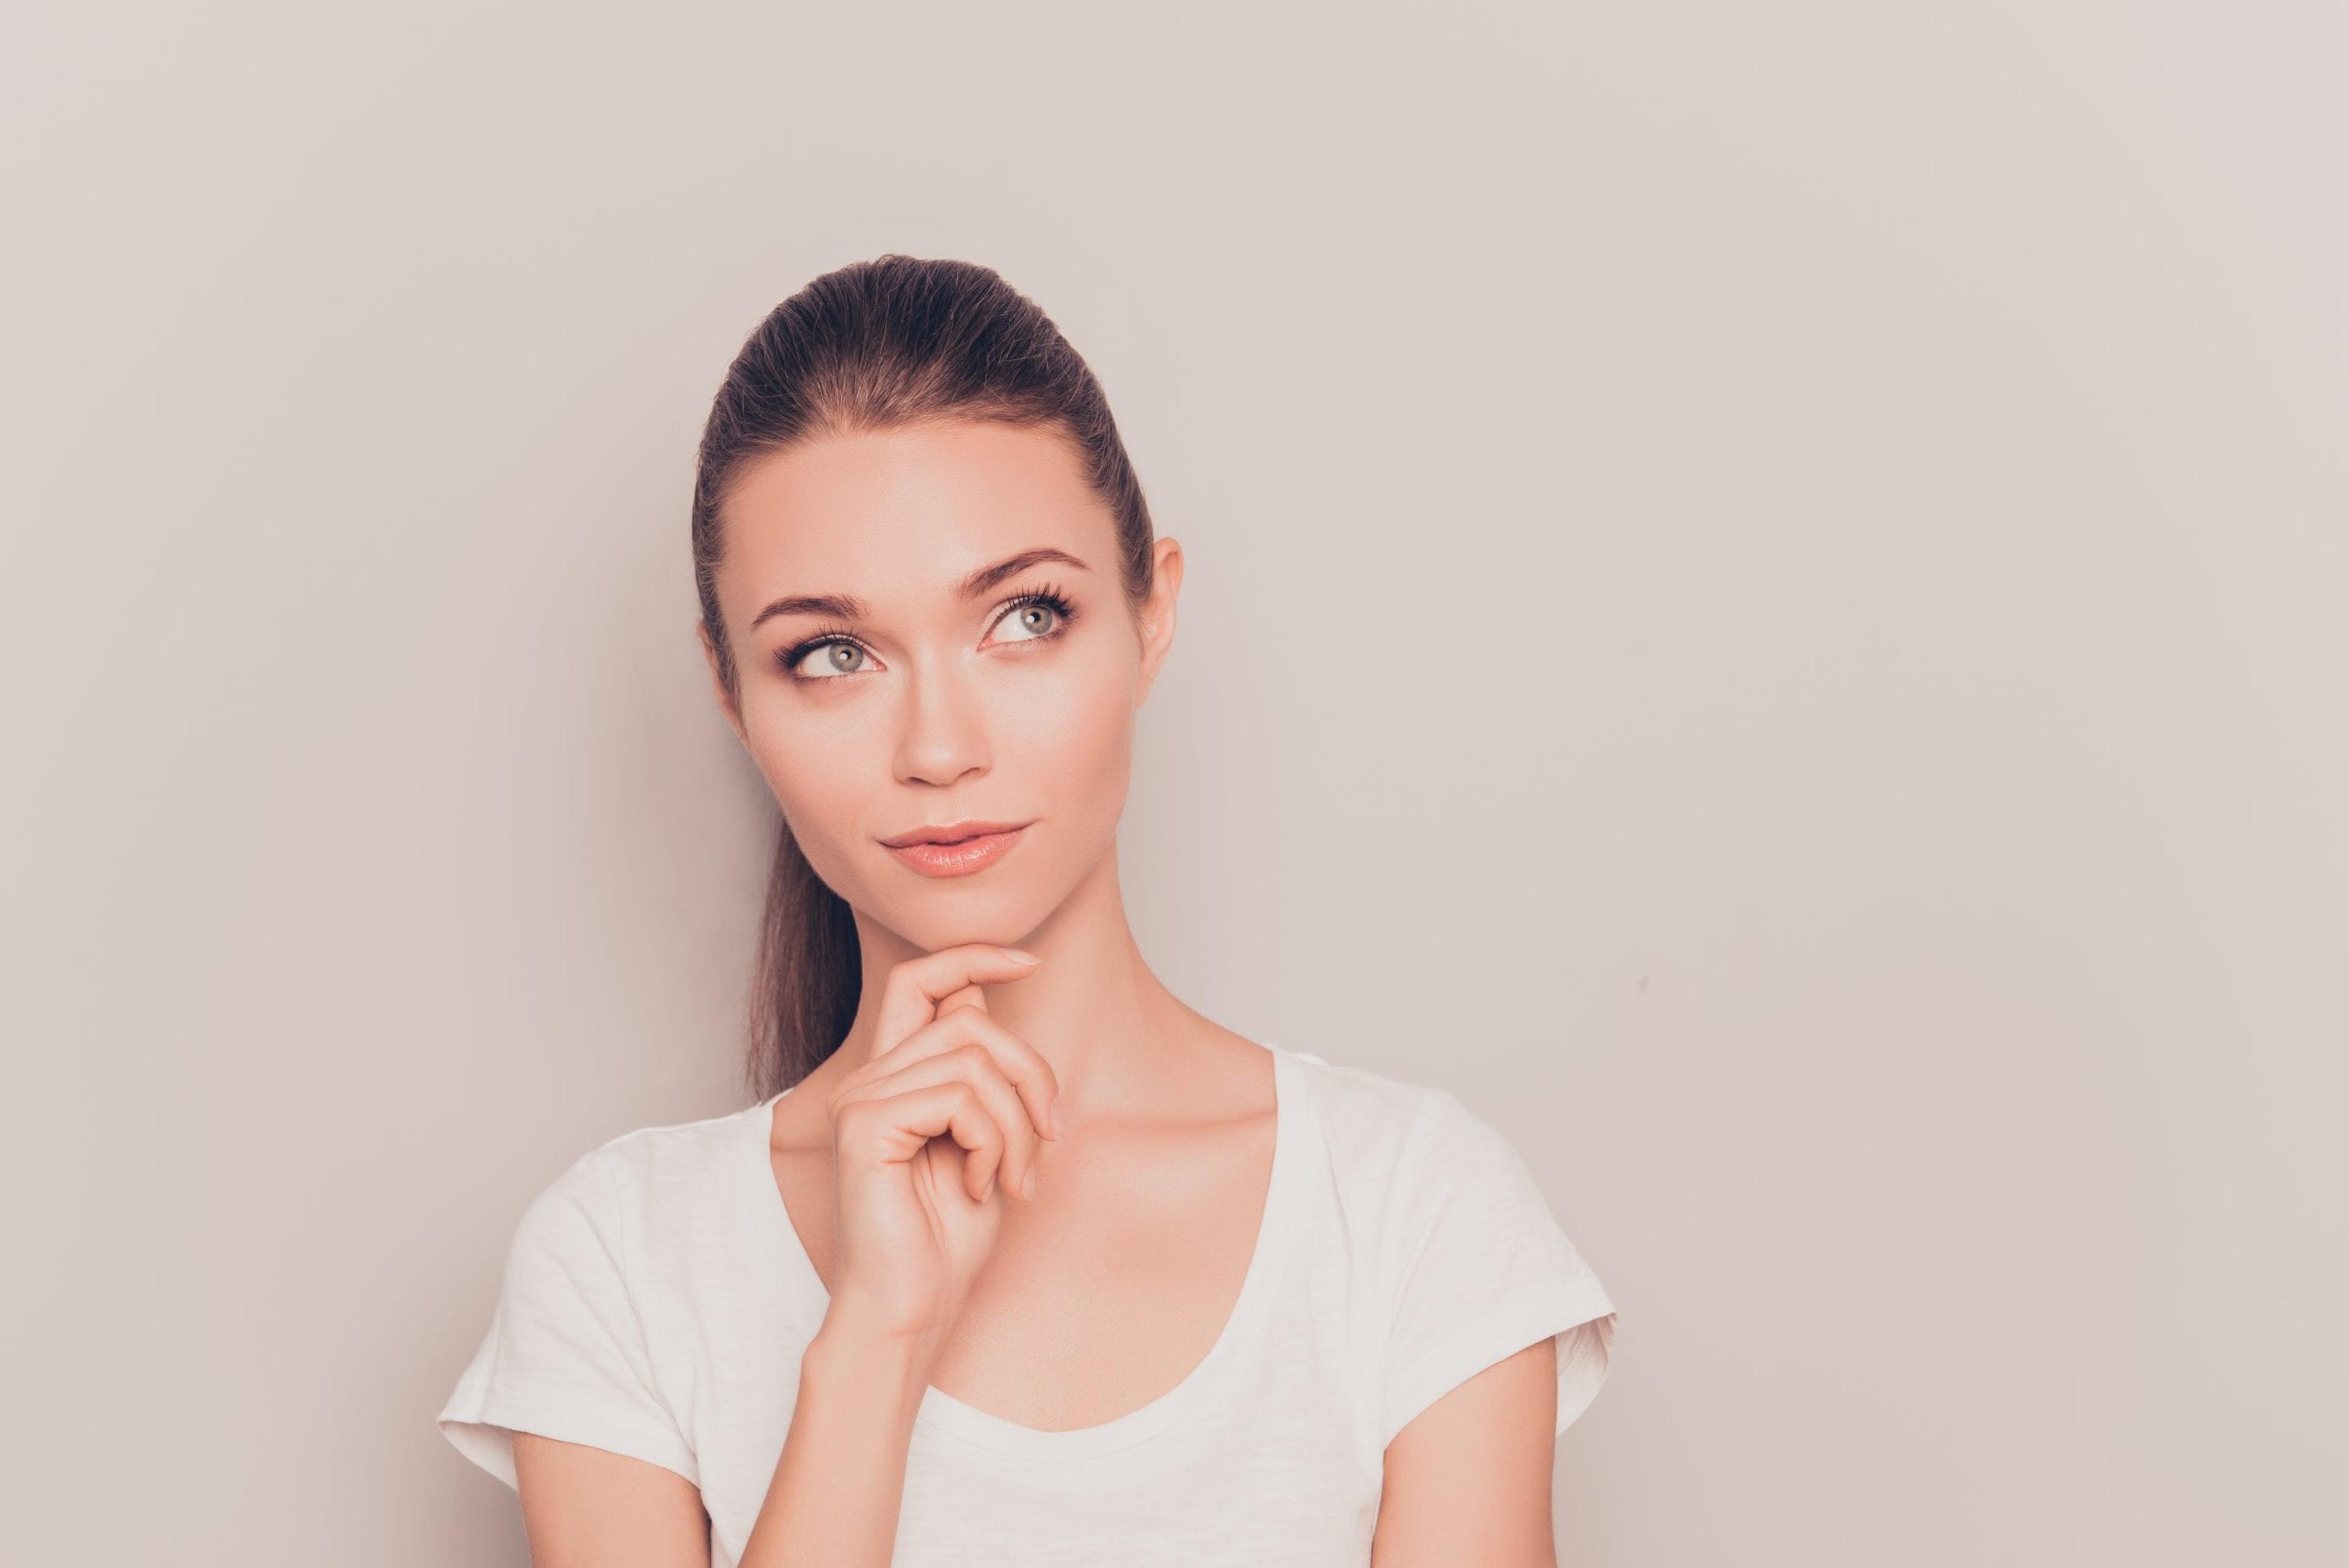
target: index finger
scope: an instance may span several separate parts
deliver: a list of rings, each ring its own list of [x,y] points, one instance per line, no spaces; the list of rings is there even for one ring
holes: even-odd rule
[[[985,983],[1005,983],[1034,974],[1037,965],[1010,956],[1020,950],[990,944],[970,943],[944,948],[893,966],[885,983],[876,1022],[875,1056],[887,1051],[936,1016],[937,1003],[966,987]]]

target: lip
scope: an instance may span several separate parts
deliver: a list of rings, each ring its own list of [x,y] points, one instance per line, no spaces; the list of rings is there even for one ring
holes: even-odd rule
[[[1029,823],[970,821],[926,827],[881,841],[891,855],[919,874],[931,877],[951,877],[971,874],[996,861],[1016,846]]]
[[[921,826],[904,833],[879,841],[886,846],[894,848],[926,842],[938,843],[968,839],[978,836],[1016,830],[1029,823],[980,820],[968,820],[949,824]]]

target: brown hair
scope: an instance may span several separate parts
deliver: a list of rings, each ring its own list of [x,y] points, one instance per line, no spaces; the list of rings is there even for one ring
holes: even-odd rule
[[[694,567],[702,615],[729,699],[740,705],[740,675],[717,601],[714,580],[726,548],[721,511],[730,488],[750,461],[829,434],[885,429],[946,418],[984,419],[1053,430],[1071,444],[1115,523],[1122,582],[1130,612],[1139,607],[1151,589],[1153,529],[1143,492],[1096,377],[1041,310],[989,268],[972,263],[889,254],[823,273],[774,309],[746,341],[717,392],[700,444],[691,519]],[[786,821],[780,823],[750,1002],[748,1076],[753,1094],[762,1099],[797,1083],[837,1048],[855,1017],[862,981],[860,948],[849,906],[810,867]]]

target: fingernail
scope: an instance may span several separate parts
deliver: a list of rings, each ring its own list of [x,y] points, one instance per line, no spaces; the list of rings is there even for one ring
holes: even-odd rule
[[[1023,950],[1015,948],[1007,948],[1003,950],[1009,956],[1019,962],[1030,965],[1041,963],[1040,956]]]
[[[1037,1170],[1031,1166],[1023,1174],[1020,1189],[1022,1199],[1033,1199],[1037,1180]]]

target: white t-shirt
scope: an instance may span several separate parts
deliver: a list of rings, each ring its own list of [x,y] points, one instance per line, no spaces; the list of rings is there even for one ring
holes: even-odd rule
[[[1206,1357],[1175,1387],[1113,1421],[1072,1430],[1030,1429],[926,1387],[911,1439],[893,1563],[901,1568],[1200,1563],[1363,1568],[1377,1516],[1385,1445],[1412,1417],[1468,1377],[1545,1336],[1557,1336],[1558,1432],[1587,1408],[1608,1371],[1616,1313],[1513,1146],[1452,1095],[1275,1046],[1276,1150],[1259,1235],[1227,1325]],[[491,1326],[437,1421],[462,1454],[513,1486],[512,1430],[599,1447],[671,1469],[697,1485],[710,1520],[712,1568],[735,1568],[772,1479],[792,1418],[802,1354],[823,1319],[829,1296],[791,1224],[768,1160],[773,1098],[737,1113],[624,1134],[583,1155],[529,1204],[518,1225]]]

